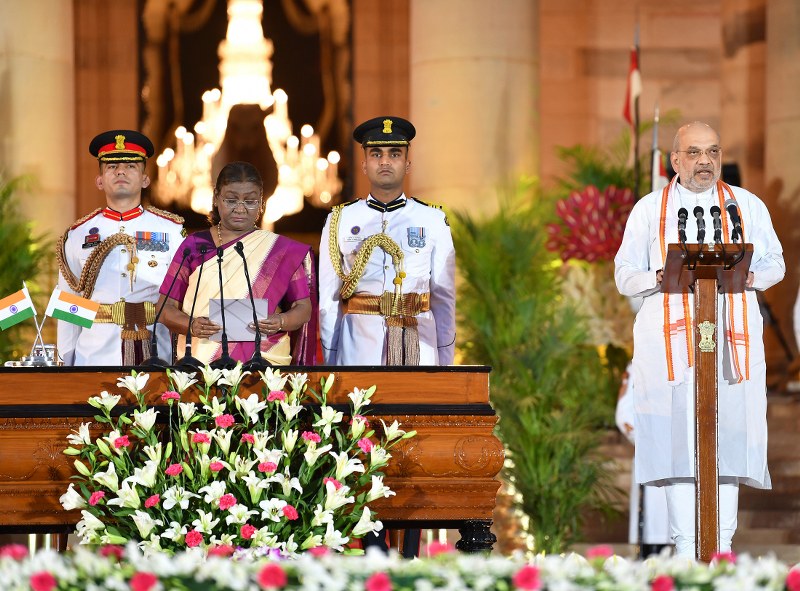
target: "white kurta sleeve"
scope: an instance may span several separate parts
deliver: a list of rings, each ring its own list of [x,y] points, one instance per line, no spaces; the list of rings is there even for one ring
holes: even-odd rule
[[[754,275],[754,288],[758,290],[764,290],[774,285],[782,280],[785,274],[785,264],[782,252],[782,247],[773,227],[770,215],[764,203],[753,196],[750,214],[749,230],[745,234],[745,241],[753,243],[754,250],[750,270]]]
[[[455,349],[455,251],[451,233],[443,212],[436,212],[442,216],[435,226],[435,237],[431,263],[430,295],[431,309],[436,325],[438,355],[439,365],[453,365]]]
[[[660,268],[660,260],[653,269],[650,259],[650,246],[654,233],[651,229],[650,211],[653,206],[653,200],[645,198],[639,201],[634,207],[627,221],[622,242],[614,260],[615,264],[615,281],[620,294],[630,297],[651,295],[659,290],[656,278],[656,273]]]
[[[319,302],[320,330],[323,358],[324,364],[333,365],[337,364],[337,351],[342,314],[341,309],[340,290],[343,283],[333,268],[329,248],[330,226],[331,217],[329,214],[322,232],[319,253]]]

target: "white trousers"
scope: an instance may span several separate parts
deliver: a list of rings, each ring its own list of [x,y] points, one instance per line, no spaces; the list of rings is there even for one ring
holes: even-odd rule
[[[695,482],[681,482],[669,484],[665,486],[671,538],[675,546],[677,556],[695,559],[696,555],[695,522]],[[720,539],[718,548],[720,552],[727,552],[731,550],[732,539],[737,526],[738,500],[739,485],[737,480],[732,481],[721,478],[719,486],[719,523]]]

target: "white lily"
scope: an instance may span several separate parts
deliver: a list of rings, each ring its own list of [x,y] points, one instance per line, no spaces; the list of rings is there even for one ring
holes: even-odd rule
[[[150,556],[151,555],[162,553],[163,551],[160,544],[160,539],[156,533],[153,533],[148,540],[144,540],[138,543],[138,547],[142,549],[146,555]]]
[[[264,372],[259,372],[262,378],[262,380],[266,385],[269,391],[283,391],[289,376],[282,376],[279,369],[275,368],[276,369],[268,369]]]
[[[144,387],[145,387],[150,376],[146,373],[138,373],[140,374],[122,377],[117,379],[117,386],[128,390],[135,395],[139,395]]]
[[[291,453],[296,445],[297,440],[299,436],[299,430],[289,429],[281,434],[282,439],[284,448],[287,453]]]
[[[396,493],[383,484],[384,476],[372,475],[371,478],[371,488],[367,494],[366,501],[370,502],[382,497],[387,498],[390,496],[396,495]]]
[[[258,431],[252,433],[254,439],[253,448],[254,451],[257,452],[261,450],[264,450],[267,444],[272,438],[268,431]]]
[[[277,466],[279,466],[282,458],[285,454],[284,450],[274,449],[269,450],[255,450],[255,454],[257,459],[259,463],[265,462],[269,462],[273,463]]]
[[[306,550],[320,546],[322,543],[322,536],[317,534],[318,535],[309,535],[303,542],[301,546],[301,550]]]
[[[187,509],[192,498],[200,498],[197,494],[190,492],[179,486],[173,486],[165,491],[162,496],[163,501],[162,506],[165,510],[169,510],[174,506],[179,505],[181,509]]]
[[[251,540],[251,547],[264,548],[275,548],[279,546],[277,535],[269,531],[268,527],[266,526],[256,531]]]
[[[68,489],[59,499],[62,506],[67,511],[86,507],[86,502],[79,492],[74,487],[74,483],[70,483]]]
[[[70,445],[84,445],[91,444],[92,440],[89,428],[91,423],[87,422],[88,423],[82,423],[77,431],[73,430],[74,435],[71,434],[67,436],[67,440]]]
[[[242,362],[237,362],[236,366],[231,369],[222,369],[222,376],[217,385],[227,385],[234,389],[238,388],[241,381],[245,376],[250,375],[249,371],[242,372]]]
[[[120,456],[122,455],[122,450],[115,447],[114,442],[117,439],[121,437],[121,433],[117,430],[112,430],[105,436],[97,439],[99,440],[103,440],[113,452]]]
[[[177,542],[184,536],[189,532],[187,526],[181,524],[175,521],[171,521],[169,526],[161,535],[162,538],[168,539],[174,542]]]
[[[380,422],[382,423],[387,441],[388,442],[403,436],[406,432],[403,430],[399,429],[399,423],[396,419],[391,425],[387,426],[381,418]]]
[[[84,530],[101,530],[105,528],[105,524],[87,510],[81,510],[82,519],[77,526],[80,526],[82,522]]]
[[[285,543],[281,544],[282,549],[287,555],[291,556],[295,554],[299,546],[294,540],[294,534],[291,534]]]
[[[143,540],[149,537],[150,533],[157,525],[159,526],[163,525],[163,521],[159,519],[153,519],[149,513],[143,511],[137,510],[131,518],[134,522]]]
[[[321,408],[321,415],[319,420],[313,424],[314,427],[323,427],[323,432],[326,438],[330,437],[332,426],[332,424],[341,422],[343,418],[343,413],[334,409],[333,407],[324,404]]]
[[[240,504],[236,504],[228,509],[228,514],[225,519],[225,520],[228,525],[234,524],[243,524],[247,522],[252,515],[257,515],[258,511],[254,510],[250,510],[248,506]]]
[[[330,452],[330,454],[336,461],[336,467],[335,478],[340,481],[342,481],[349,475],[355,472],[363,473],[365,470],[363,463],[357,458],[348,458],[347,453],[345,452]]]
[[[292,403],[284,401],[281,401],[280,404],[281,409],[285,416],[287,421],[291,420],[298,414],[303,410],[303,406],[299,404]]]
[[[326,532],[323,539],[323,545],[340,552],[344,551],[344,545],[349,542],[349,537],[343,536],[339,531],[335,529],[332,523],[328,523]]]
[[[250,494],[251,503],[256,504],[258,503],[263,493],[263,491],[268,489],[272,480],[264,478],[252,471],[251,471],[246,475],[242,476],[242,480],[247,485],[249,494]]]
[[[196,403],[192,402],[186,403],[179,402],[179,407],[182,419],[184,422],[188,422],[194,415],[196,413],[197,407]]]
[[[133,476],[128,477],[122,482],[129,481],[138,484],[146,488],[152,488],[156,482],[158,474],[158,465],[155,461],[149,460],[144,463],[143,467],[135,467]]]
[[[236,454],[233,459],[233,468],[229,473],[230,480],[235,483],[237,476],[241,478],[249,474],[251,470],[256,464],[256,460],[251,460],[243,456]]]
[[[355,416],[351,421],[351,436],[353,440],[358,440],[367,428],[368,422],[364,418],[360,416]]]
[[[195,378],[196,374],[195,372],[189,373],[167,369],[167,373],[172,379],[174,385],[178,393],[181,394],[192,385],[199,381]]]
[[[141,508],[141,502],[137,491],[135,485],[131,486],[131,484],[126,478],[122,483],[117,492],[117,497],[109,500],[106,504],[135,509]]]
[[[353,536],[359,537],[369,533],[380,531],[383,527],[382,523],[379,521],[373,521],[370,519],[371,515],[370,509],[365,506],[359,520],[352,530]]]
[[[385,449],[378,445],[375,445],[370,452],[370,464],[371,468],[376,469],[386,464],[392,456]]]
[[[213,369],[208,365],[203,366],[205,367],[200,368],[201,373],[203,377],[206,388],[207,387],[213,386],[222,375],[222,369]]]
[[[118,490],[119,484],[118,476],[115,470],[115,466],[113,462],[108,463],[108,470],[104,472],[98,472],[93,476],[93,480],[115,492]]]
[[[362,408],[370,403],[370,399],[375,390],[375,385],[365,390],[354,388],[352,392],[347,395],[352,400],[354,411],[357,415]]]
[[[324,525],[328,523],[332,523],[334,518],[332,511],[324,509],[321,504],[317,504],[314,512],[314,516],[311,523],[311,527],[316,527]]]
[[[304,458],[306,462],[309,466],[313,466],[316,462],[320,456],[328,452],[332,449],[332,444],[327,444],[323,446],[318,448],[315,443],[312,442],[304,453]]]
[[[259,502],[259,506],[263,510],[261,516],[262,519],[268,519],[275,522],[280,522],[281,518],[281,509],[289,503],[281,499],[273,498]]]
[[[305,373],[295,373],[289,375],[289,383],[292,390],[292,394],[297,395],[302,391],[308,380],[308,375]]]
[[[353,503],[355,500],[354,496],[346,496],[350,491],[349,487],[343,485],[337,490],[332,482],[329,481],[325,483],[326,495],[324,509],[329,511],[333,511],[345,505]]]
[[[204,533],[212,533],[214,527],[219,523],[220,519],[214,519],[212,514],[201,509],[198,510],[199,517],[191,522],[197,531]]]
[[[232,440],[233,430],[219,429],[215,429],[212,433],[214,440],[216,440],[221,449],[221,450],[224,455],[228,455],[230,452],[231,438]]]
[[[134,423],[138,425],[144,432],[149,432],[153,427],[156,421],[158,412],[153,407],[144,412],[139,412],[138,410],[134,410],[133,414],[134,418]]]
[[[211,546],[221,545],[224,546],[235,546],[234,542],[237,536],[232,534],[223,533],[218,538],[216,535],[212,535],[209,540]],[[229,577],[228,573],[219,573],[219,581],[229,582]]]
[[[219,500],[226,492],[226,481],[216,480],[211,482],[207,485],[198,490],[199,493],[205,493],[203,499],[207,505],[217,505]]]
[[[205,405],[204,408],[207,409],[214,418],[220,416],[225,413],[226,409],[226,403],[221,401],[217,396],[213,396],[211,400],[211,405]]]
[[[249,397],[245,398],[239,397],[235,397],[235,402],[238,408],[250,418],[250,423],[257,423],[259,419],[259,414],[266,408],[267,402],[263,400],[260,400],[258,394],[252,393]]]
[[[281,486],[283,495],[287,497],[291,494],[292,489],[296,490],[301,494],[304,492],[298,478],[289,476],[287,468],[287,473],[277,473],[268,479],[271,482],[276,482]]]
[[[93,396],[88,399],[88,403],[98,409],[104,408],[108,411],[112,410],[118,403],[121,398],[121,395],[111,395],[106,391],[102,391],[99,396]]]
[[[155,446],[145,446],[143,450],[151,462],[153,462],[156,464],[160,464],[162,457],[162,443],[158,442]]]

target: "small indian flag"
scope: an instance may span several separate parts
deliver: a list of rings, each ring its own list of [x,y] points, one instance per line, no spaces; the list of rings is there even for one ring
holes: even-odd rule
[[[5,330],[35,315],[35,309],[27,288],[23,289],[0,300],[0,329]]]
[[[65,292],[56,287],[53,292],[49,301],[45,315],[87,328],[91,327],[99,308],[100,304],[73,294]]]

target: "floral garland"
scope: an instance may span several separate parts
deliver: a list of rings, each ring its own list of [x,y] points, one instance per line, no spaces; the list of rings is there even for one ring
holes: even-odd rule
[[[261,393],[244,391],[241,380],[248,375],[239,364],[233,370],[202,368],[202,381],[198,381],[197,374],[166,370],[171,389],[159,396],[168,409],[165,425],[158,424],[160,410],[146,405],[144,391],[150,375],[136,372],[118,379],[117,385],[135,395],[138,405],[131,415],[116,408],[122,397],[105,391],[87,401],[101,412],[93,418],[108,430],[94,440],[87,422],[67,437],[70,446],[63,453],[76,457],[74,481],[60,500],[66,510],[80,509],[82,517],[76,528],[82,544],[123,544],[133,540],[145,553],[161,552],[172,553],[195,547],[208,553],[293,555],[322,546],[345,552],[350,540],[383,528],[381,522],[374,519],[367,503],[396,494],[382,482],[392,446],[416,433],[399,430],[399,423],[383,424],[382,436],[377,436],[365,415],[376,386],[351,391],[347,413],[327,404],[326,397],[333,384],[333,374],[321,381],[319,393],[308,387],[307,374],[282,374],[277,369],[261,372]],[[193,387],[201,404],[182,401]]]
[[[101,591],[159,591],[167,589],[203,589],[209,591],[258,590],[362,589],[366,591],[390,591],[394,589],[435,589],[487,591],[593,590],[656,591],[739,589],[771,591],[800,591],[800,567],[791,568],[772,557],[752,558],[748,556],[719,555],[708,565],[663,555],[640,562],[609,555],[603,547],[588,550],[586,559],[576,554],[539,556],[526,561],[520,554],[509,557],[454,554],[447,545],[432,544],[428,548],[430,557],[412,561],[402,560],[396,553],[386,556],[371,551],[367,558],[334,554],[320,548],[289,561],[255,560],[236,560],[192,549],[170,557],[158,553],[143,554],[134,543],[125,547],[104,545],[97,553],[81,547],[73,553],[60,554],[46,550],[29,557],[26,547],[17,545],[0,548],[0,580],[8,591],[48,591],[82,589]]]

